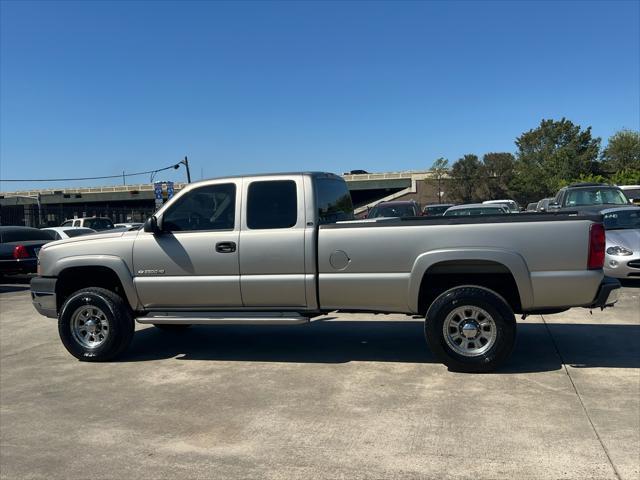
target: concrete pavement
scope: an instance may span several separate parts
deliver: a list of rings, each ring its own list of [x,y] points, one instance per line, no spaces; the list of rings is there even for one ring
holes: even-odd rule
[[[331,320],[290,327],[198,326],[176,336],[139,324],[131,349],[119,363],[83,364],[66,353],[58,338],[56,322],[37,315],[21,285],[0,286],[0,475],[3,479],[158,478],[413,478],[636,479],[640,477],[640,289],[625,288],[618,307],[601,312],[578,309],[548,317],[535,316],[519,322],[518,344],[509,363],[498,373],[483,375],[454,374],[435,361],[424,343],[421,320],[397,315],[340,315]]]

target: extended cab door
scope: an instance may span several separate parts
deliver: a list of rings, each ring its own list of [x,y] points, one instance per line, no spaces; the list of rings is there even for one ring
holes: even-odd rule
[[[310,233],[314,230],[313,221],[307,226],[305,210],[304,179],[302,175],[290,175],[281,177],[255,178],[245,178],[243,188],[243,197],[246,201],[243,207],[242,228],[240,234],[240,267],[242,298],[245,307],[307,307],[307,287],[313,286],[314,276],[312,271],[305,271],[305,232]],[[312,239],[312,235],[307,235],[307,243]]]
[[[138,235],[133,248],[134,281],[140,301],[147,308],[237,308],[242,307],[238,257],[241,179],[215,181],[190,190],[181,195],[159,215],[159,224],[164,232],[156,235],[142,231]]]

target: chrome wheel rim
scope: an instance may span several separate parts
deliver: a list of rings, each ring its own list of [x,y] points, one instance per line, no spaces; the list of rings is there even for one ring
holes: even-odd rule
[[[485,353],[494,345],[497,335],[497,329],[495,321],[489,313],[479,307],[469,305],[455,308],[446,316],[443,326],[443,333],[446,343],[452,350],[461,355],[468,357],[473,357],[481,355]]]
[[[108,338],[110,331],[110,326],[107,318],[105,314],[100,308],[93,306],[85,305],[77,309],[73,314],[71,320],[71,330],[74,340],[87,349],[95,349],[104,343]]]

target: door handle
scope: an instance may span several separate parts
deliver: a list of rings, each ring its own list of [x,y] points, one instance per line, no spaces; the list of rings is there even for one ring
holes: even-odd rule
[[[223,253],[232,253],[236,251],[236,243],[234,242],[220,242],[215,245],[216,252]]]

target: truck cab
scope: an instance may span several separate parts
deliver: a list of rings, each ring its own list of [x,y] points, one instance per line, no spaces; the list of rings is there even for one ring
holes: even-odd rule
[[[318,309],[315,287],[315,233],[319,224],[352,219],[353,209],[346,185],[339,176],[323,173],[306,173],[230,178],[209,181],[185,188],[176,199],[156,213],[136,239],[133,249],[133,264],[136,290],[144,309],[265,307]],[[304,192],[315,192],[316,196],[306,196]]]

